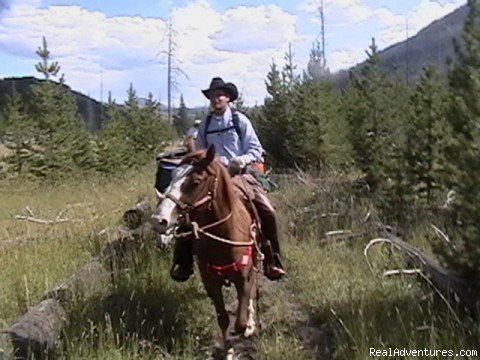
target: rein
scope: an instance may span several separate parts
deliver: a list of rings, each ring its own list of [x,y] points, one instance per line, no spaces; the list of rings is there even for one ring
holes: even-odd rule
[[[250,246],[256,243],[253,239],[248,242],[242,242],[234,241],[216,235],[204,230],[213,228],[229,220],[232,216],[232,211],[230,211],[228,215],[221,219],[215,222],[207,224],[201,227],[196,221],[190,221],[190,212],[208,203],[211,203],[216,197],[218,181],[218,177],[216,177],[214,183],[213,191],[209,191],[206,196],[197,201],[193,204],[188,204],[168,193],[166,197],[174,202],[180,209],[186,213],[186,225],[192,227],[191,231],[180,233],[174,232],[174,237],[179,238],[186,237],[193,234],[196,240],[199,240],[201,234],[211,239],[231,246],[242,247]]]
[[[170,194],[166,194],[165,197],[171,200],[183,211],[193,210],[213,200],[213,199],[212,195],[208,194],[204,197],[195,203],[191,205],[183,202],[179,199]]]

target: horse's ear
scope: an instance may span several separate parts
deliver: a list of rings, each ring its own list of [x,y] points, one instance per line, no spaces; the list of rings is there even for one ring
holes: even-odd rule
[[[216,152],[215,151],[215,146],[212,144],[211,144],[208,149],[206,155],[206,159],[207,163],[211,163],[214,160]]]

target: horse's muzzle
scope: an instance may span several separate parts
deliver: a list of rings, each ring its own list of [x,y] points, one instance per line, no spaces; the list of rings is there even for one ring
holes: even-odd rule
[[[150,222],[151,220],[151,224],[154,231],[160,234],[165,234],[167,231],[168,225],[168,221],[165,219],[161,219],[157,217],[153,216],[152,216]]]

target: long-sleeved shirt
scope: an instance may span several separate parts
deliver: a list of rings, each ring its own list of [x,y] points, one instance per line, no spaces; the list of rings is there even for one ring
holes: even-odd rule
[[[192,137],[190,138],[196,139],[198,135],[198,128],[199,127],[195,126],[189,129],[186,135],[187,138]]]
[[[231,110],[229,106],[224,114],[219,116],[213,114],[207,131],[212,131],[230,128],[228,131],[218,132],[207,134],[205,139],[205,132],[206,120],[203,120],[199,127],[196,143],[196,149],[204,149],[213,144],[220,157],[221,162],[226,165],[235,157],[244,155],[248,158],[246,163],[257,162],[263,162],[263,148],[253,127],[251,122],[244,114],[237,112],[239,120],[239,126],[241,134],[241,140],[238,135],[233,123]]]

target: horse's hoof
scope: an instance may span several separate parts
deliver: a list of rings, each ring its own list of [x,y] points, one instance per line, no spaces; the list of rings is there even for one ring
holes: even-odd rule
[[[245,333],[247,331],[248,327],[249,326],[245,326],[235,325],[235,329],[233,330],[233,334],[236,335],[241,335]]]
[[[246,338],[250,338],[255,332],[255,325],[251,325],[253,326],[248,326],[243,335]]]
[[[231,348],[226,351],[226,353],[225,360],[234,360],[234,350],[235,349]]]

